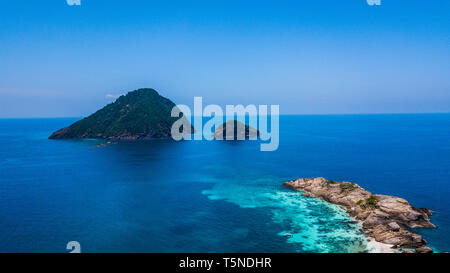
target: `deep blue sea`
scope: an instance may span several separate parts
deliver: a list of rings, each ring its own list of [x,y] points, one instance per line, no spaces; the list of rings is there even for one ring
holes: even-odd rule
[[[276,152],[260,152],[258,141],[190,141],[176,142],[171,140],[125,141],[103,147],[96,147],[100,140],[47,140],[48,136],[54,131],[70,124],[78,119],[0,119],[0,252],[67,252],[66,245],[69,241],[80,241],[82,252],[346,252],[367,251],[367,245],[358,225],[340,208],[315,199],[307,198],[282,186],[283,182],[296,178],[322,176],[333,180],[354,182],[375,193],[394,195],[407,199],[412,205],[435,210],[432,220],[437,229],[418,230],[436,251],[450,251],[450,139],[450,114],[407,114],[401,115],[336,115],[280,116],[280,146]],[[281,236],[287,232],[294,234],[291,239]]]

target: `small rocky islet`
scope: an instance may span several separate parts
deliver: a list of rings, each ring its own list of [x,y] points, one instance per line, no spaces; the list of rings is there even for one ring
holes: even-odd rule
[[[398,197],[378,194],[373,194],[354,183],[346,182],[337,182],[320,177],[318,178],[308,178],[298,179],[284,183],[285,186],[303,192],[302,196],[320,198],[328,202],[341,206],[352,216],[362,222],[362,226],[368,237],[372,238],[376,241],[390,246],[394,249],[408,253],[432,253],[432,249],[426,246],[427,242],[423,239],[421,235],[408,230],[416,228],[436,228],[431,222],[429,217],[433,212],[429,209],[413,207],[404,199]]]
[[[218,140],[242,140],[255,138],[259,136],[260,134],[259,130],[251,127],[239,121],[235,120],[229,120],[218,127],[213,133],[213,137]]]

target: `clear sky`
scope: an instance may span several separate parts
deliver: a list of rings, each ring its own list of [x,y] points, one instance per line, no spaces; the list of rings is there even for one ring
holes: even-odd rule
[[[176,103],[191,104],[194,96],[203,96],[204,104],[279,104],[281,114],[450,112],[450,0],[381,0],[381,6],[369,6],[365,0],[346,0],[272,1],[256,0],[196,1],[192,0],[172,1],[81,0],[81,6],[69,6],[65,0],[0,0],[0,117],[54,117],[85,116],[112,101],[108,94],[119,94],[142,87],[152,87]]]

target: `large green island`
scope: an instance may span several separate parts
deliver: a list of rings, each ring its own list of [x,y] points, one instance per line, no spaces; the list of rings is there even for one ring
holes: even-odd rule
[[[171,136],[171,128],[173,124],[180,117],[171,117],[171,111],[176,105],[170,100],[161,96],[153,89],[145,88],[130,92],[126,95],[120,96],[115,102],[108,105],[89,116],[67,127],[53,133],[49,138],[52,139],[69,139],[86,138],[109,139],[142,139],[167,138]],[[192,133],[193,129],[191,125]]]

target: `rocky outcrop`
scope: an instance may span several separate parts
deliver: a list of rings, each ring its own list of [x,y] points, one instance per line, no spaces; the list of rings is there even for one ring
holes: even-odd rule
[[[354,183],[346,182],[337,182],[321,178],[313,178],[309,179],[299,179],[284,183],[284,185],[293,189],[303,191],[305,196],[310,196],[321,198],[331,203],[343,206],[349,214],[362,222],[363,227],[369,237],[373,238],[378,242],[393,245],[393,248],[415,248],[417,253],[426,253],[433,251],[429,248],[424,246],[427,242],[418,234],[410,231],[406,228],[432,228],[436,227],[430,221],[429,217],[433,211],[422,208],[416,208],[412,206],[404,199],[392,196],[373,194]]]
[[[224,123],[217,128],[213,133],[213,137],[218,140],[243,140],[247,139],[256,138],[261,133],[257,130],[243,123],[236,120],[231,120]]]
[[[424,246],[421,247],[416,249],[416,253],[433,253],[432,249],[428,247]]]

